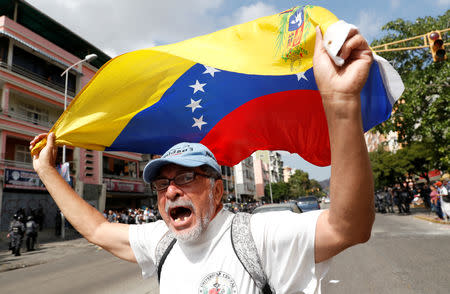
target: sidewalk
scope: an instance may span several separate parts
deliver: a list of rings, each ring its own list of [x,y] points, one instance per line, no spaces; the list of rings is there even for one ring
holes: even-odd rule
[[[435,213],[418,213],[414,215],[414,217],[419,219],[435,223],[445,224],[450,225],[450,221],[448,221],[442,220],[437,217]]]
[[[38,241],[35,247],[36,251],[27,252],[26,250],[25,239],[22,243],[21,256],[14,256],[8,249],[8,245],[9,239],[6,238],[6,232],[0,232],[0,272],[8,271],[46,263],[52,260],[62,258],[69,254],[78,254],[92,249],[98,247],[88,242],[86,239],[73,235],[71,240],[62,240],[60,236],[55,236],[53,228],[39,232]]]
[[[90,243],[84,238],[75,239],[66,241],[55,241],[46,243],[42,243],[37,246],[35,251],[27,252],[22,245],[21,256],[15,256],[11,254],[11,251],[7,250],[0,250],[0,273],[3,272],[47,263],[50,261],[62,258],[68,255],[77,254],[81,254],[88,250],[101,250],[99,247]]]
[[[435,213],[430,210],[423,207],[411,207],[410,210],[413,217],[418,219],[435,223],[450,225],[450,222],[439,219]]]

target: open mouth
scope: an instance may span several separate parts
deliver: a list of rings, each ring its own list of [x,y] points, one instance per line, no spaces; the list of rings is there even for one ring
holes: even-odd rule
[[[170,209],[169,212],[170,218],[176,223],[180,223],[184,222],[188,220],[192,214],[192,210],[190,208],[181,206],[177,206]]]

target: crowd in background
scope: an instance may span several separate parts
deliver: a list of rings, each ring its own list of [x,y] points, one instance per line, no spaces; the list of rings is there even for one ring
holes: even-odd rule
[[[401,184],[397,184],[393,187],[386,187],[382,190],[376,192],[375,197],[375,206],[377,211],[381,213],[395,213],[396,209],[398,214],[410,214],[410,209],[411,205],[425,208],[436,214],[436,220],[450,220],[450,199],[448,195],[449,185],[447,178],[442,180],[434,182],[429,185],[426,183],[416,184],[412,182],[404,182]]]
[[[443,181],[434,182],[429,185],[426,183],[417,184],[412,182],[404,182],[401,184],[397,184],[392,187],[387,187],[375,193],[375,209],[381,213],[397,213],[401,215],[409,215],[411,206],[418,207],[423,207],[436,214],[436,219],[443,220],[450,220],[450,199],[448,195],[449,185],[448,180],[444,179]],[[115,222],[129,224],[139,224],[153,222],[162,218],[156,208],[152,207],[144,207],[146,208],[110,209],[103,212],[104,217],[110,222]],[[241,203],[232,201],[224,203],[224,209],[228,210],[235,213],[240,212],[247,212],[251,213],[255,208],[264,204],[264,202],[257,202]]]
[[[123,209],[112,209],[104,210],[103,215],[109,222],[113,222],[129,224],[140,224],[152,222],[162,219],[157,208],[151,207],[146,207],[142,208],[138,208],[132,209],[133,208]],[[228,210],[235,213],[238,212],[247,212],[251,213],[255,208],[263,204],[262,202],[240,203],[232,202],[224,203],[224,209]]]
[[[126,209],[122,209],[116,210],[110,209],[103,212],[104,217],[110,222],[114,222],[128,224],[139,224],[153,222],[161,218],[161,217],[157,209],[150,207],[144,207],[146,208]]]

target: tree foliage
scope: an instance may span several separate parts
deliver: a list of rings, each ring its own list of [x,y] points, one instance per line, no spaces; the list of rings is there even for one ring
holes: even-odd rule
[[[279,182],[277,183],[273,183],[271,184],[272,188],[272,197],[274,202],[279,202],[290,199],[289,187],[288,183],[283,182]],[[270,200],[270,189],[269,185],[265,185],[265,198],[269,200]]]
[[[381,148],[369,154],[372,166],[373,173],[375,180],[375,188],[380,189],[386,186],[392,186],[397,183],[402,183],[408,178],[412,179],[416,175],[423,177],[429,182],[428,173],[432,168],[432,162],[431,160],[433,152],[427,142],[414,142],[395,153],[389,152]]]
[[[450,65],[449,60],[433,63],[430,48],[404,51],[384,52],[379,54],[392,63],[401,76],[405,86],[405,90],[398,102],[394,105],[392,117],[387,121],[376,128],[380,132],[386,134],[393,131],[398,133],[398,141],[405,146],[410,145],[415,142],[426,141],[426,146],[430,147],[431,155],[430,160],[433,166],[447,171],[450,163],[449,151],[449,137],[450,105],[449,101],[450,93]],[[450,26],[450,9],[445,14],[435,17],[427,17],[419,18],[414,22],[399,19],[386,23],[381,29],[386,33],[384,37],[373,41],[371,45],[374,46],[421,35],[436,30],[441,30]],[[423,38],[400,44],[396,47],[413,46],[419,46],[424,44]],[[443,32],[442,37],[447,42],[447,34]]]
[[[317,181],[313,179],[309,179],[309,174],[301,170],[296,170],[294,174],[290,178],[288,183],[283,182],[273,183],[271,184],[272,188],[272,197],[274,202],[280,202],[286,200],[299,198],[301,196],[309,195],[324,196],[321,185]],[[265,199],[270,199],[270,189],[269,185],[265,185]]]
[[[298,197],[304,195],[306,195],[308,190],[311,188],[311,184],[308,173],[300,170],[296,170],[294,174],[290,177],[288,182],[290,187],[290,192],[294,197]]]

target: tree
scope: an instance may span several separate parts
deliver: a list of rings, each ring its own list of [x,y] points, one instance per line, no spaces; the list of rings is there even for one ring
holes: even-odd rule
[[[323,190],[322,192],[322,187],[318,181],[313,179],[310,180],[311,189],[306,193],[309,195],[314,195],[322,197],[327,195],[326,194]]]
[[[444,170],[448,170],[450,163],[449,147],[450,95],[450,66],[449,61],[433,62],[429,48],[404,51],[384,52],[378,54],[390,61],[400,74],[405,85],[405,90],[402,96],[393,107],[393,113],[390,119],[375,128],[384,135],[392,131],[398,132],[398,141],[405,146],[425,139],[427,146],[431,147],[430,158],[431,166]],[[373,46],[424,34],[434,30],[440,30],[448,27],[450,22],[450,10],[447,10],[443,16],[418,18],[414,23],[400,19],[386,23],[381,29],[387,33],[383,38],[373,41],[371,45]],[[423,39],[415,39],[406,45],[423,45]],[[442,36],[445,43],[447,34],[445,32]],[[398,45],[403,47],[405,44]]]
[[[280,182],[276,183],[272,183],[272,198],[274,202],[278,202],[289,199],[290,197],[289,187],[288,183],[283,182]],[[265,199],[270,201],[270,189],[269,184],[265,186]]]
[[[296,170],[287,183],[284,182],[272,183],[272,197],[274,202],[279,202],[284,200],[295,199],[301,196],[310,195],[322,196],[326,195],[322,192],[322,188],[319,182],[313,179],[309,179],[309,174],[301,170]],[[270,199],[270,189],[269,185],[265,185],[265,200]]]
[[[381,189],[386,186],[392,186],[396,183],[400,183],[404,181],[406,177],[409,162],[401,156],[397,155],[397,153],[393,153],[386,151],[381,147],[377,150],[368,154],[370,158],[374,177],[375,189]]]
[[[409,163],[406,167],[406,171],[410,179],[415,175],[418,175],[425,178],[429,184],[429,180],[428,173],[433,167],[432,159],[433,153],[433,149],[427,141],[423,142],[414,142],[409,145],[405,148],[400,150],[396,155],[404,158],[402,159]]]
[[[427,142],[415,142],[394,153],[392,153],[381,148],[376,151],[369,154],[372,166],[373,173],[375,180],[375,188],[380,189],[386,186],[392,186],[397,183],[402,183],[408,178],[412,179],[416,175],[423,177],[429,182],[428,173],[432,168],[432,156],[433,152]]]
[[[296,198],[300,196],[306,195],[308,190],[312,187],[310,182],[308,173],[301,170],[296,170],[294,174],[290,178],[288,182],[289,184],[290,190],[290,194],[294,197]]]

